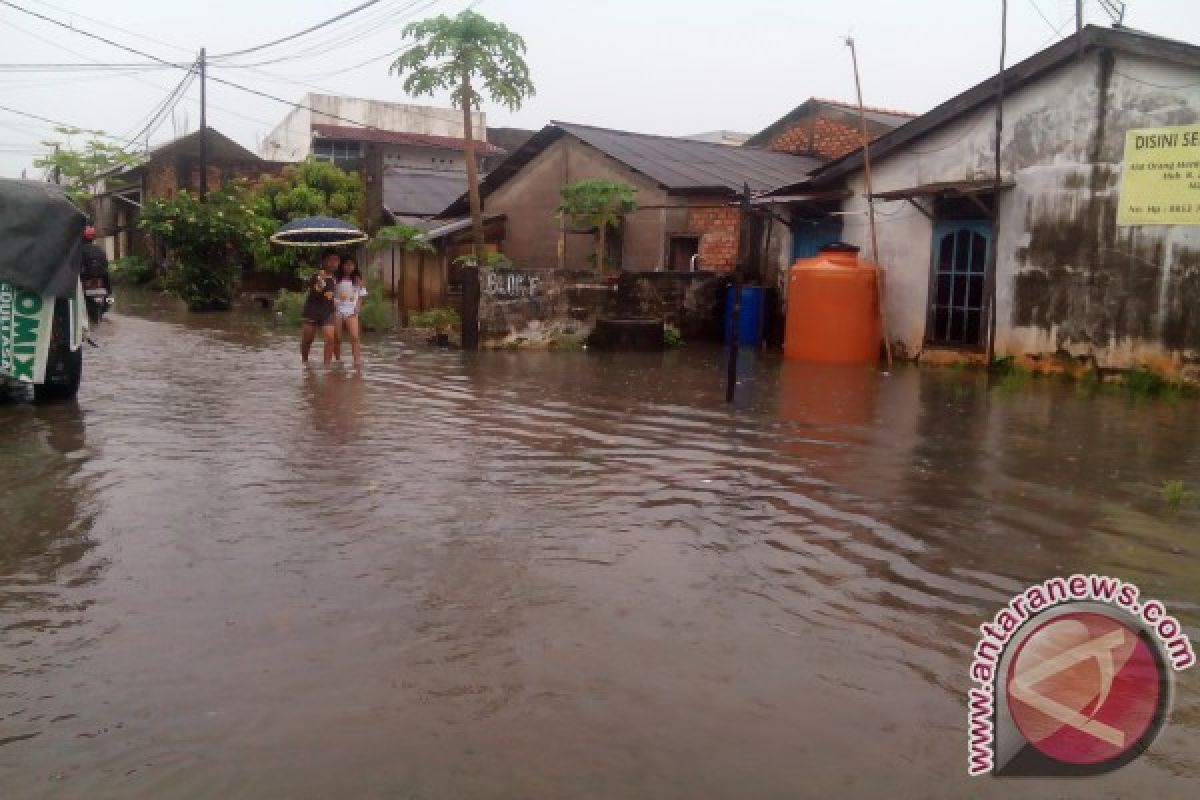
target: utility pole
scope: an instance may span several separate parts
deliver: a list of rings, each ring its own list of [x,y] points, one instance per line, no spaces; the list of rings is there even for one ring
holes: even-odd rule
[[[871,173],[870,152],[870,140],[867,127],[854,39],[848,36],[845,41],[851,52],[854,72],[862,138],[862,145],[864,164],[864,177],[867,199],[872,261],[875,267],[876,292],[885,349],[887,368],[890,373],[893,366],[891,347],[886,321],[884,277],[879,259]]]
[[[995,358],[996,314],[997,310],[996,296],[999,232],[999,206],[1002,181],[1001,170],[1001,154],[1003,123],[1003,108],[1005,93],[1005,78],[1004,74],[1006,50],[1007,0],[1001,0],[1002,7],[1000,61],[997,88],[995,122],[994,169],[994,183],[992,197],[992,239],[987,260],[985,279],[988,316],[988,324],[986,358],[989,371]]]
[[[1077,33],[1081,31],[1083,27],[1083,12],[1084,4],[1083,0],[1076,0],[1075,4],[1076,14],[1075,13],[1076,21],[1076,31]]]
[[[751,195],[748,183],[744,183],[740,204],[739,225],[739,246],[735,260],[731,284],[732,298],[729,325],[729,352],[727,360],[726,389],[726,403],[732,403],[735,397],[737,378],[737,367],[740,344],[739,340],[742,294],[742,273],[744,260],[749,257],[751,216],[752,210]]]
[[[205,201],[208,190],[208,142],[206,116],[206,48],[201,48],[199,58],[200,88],[200,171],[199,194],[201,201]]]
[[[54,183],[57,185],[61,185],[61,168],[58,162],[57,156],[60,150],[60,146],[56,142],[54,149],[56,157],[55,162],[55,166],[53,171]]]

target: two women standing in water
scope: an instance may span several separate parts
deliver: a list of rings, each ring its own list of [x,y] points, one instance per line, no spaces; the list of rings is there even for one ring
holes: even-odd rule
[[[317,273],[310,279],[303,311],[303,330],[301,347],[302,361],[307,364],[312,344],[319,329],[323,339],[323,364],[330,365],[334,359],[341,361],[341,336],[344,329],[350,340],[353,361],[355,368],[362,367],[360,314],[364,295],[368,294],[354,256],[339,257],[336,252],[329,250],[324,253]]]

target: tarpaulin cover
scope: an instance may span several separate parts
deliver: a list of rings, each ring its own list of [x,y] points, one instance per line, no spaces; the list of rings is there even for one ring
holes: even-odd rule
[[[33,181],[0,179],[0,281],[31,290],[41,295],[62,298],[74,297],[80,270],[84,216],[56,185]]]

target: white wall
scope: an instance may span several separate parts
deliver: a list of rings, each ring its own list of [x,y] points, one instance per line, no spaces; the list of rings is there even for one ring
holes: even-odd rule
[[[1002,175],[1016,186],[1001,193],[997,258],[997,352],[1022,355],[1066,353],[1094,356],[1101,365],[1177,367],[1192,350],[1166,347],[1159,337],[1180,312],[1173,261],[1195,262],[1200,253],[1200,229],[1181,226],[1115,227],[1115,212],[1125,131],[1129,129],[1193,123],[1200,119],[1200,72],[1118,54],[1110,72],[1092,52],[1006,97],[1002,146]],[[880,259],[887,272],[887,317],[890,336],[912,356],[921,351],[924,339],[931,263],[932,222],[906,201],[876,202]],[[992,178],[993,172],[994,105],[966,115],[905,149],[872,162],[875,193],[944,181]],[[845,202],[843,238],[870,252],[863,173],[858,172],[846,184],[855,194]],[[1157,295],[1149,300],[1146,281],[1157,282]],[[1158,302],[1161,308],[1146,309],[1146,302]]]
[[[312,124],[347,125],[357,123],[383,130],[463,138],[463,112],[458,109],[384,102],[375,100],[310,93],[300,103],[308,108],[296,108],[263,140],[259,153],[264,159],[282,161],[303,161],[311,151]],[[472,127],[476,139],[482,139],[486,128],[486,115],[481,111],[472,112]]]

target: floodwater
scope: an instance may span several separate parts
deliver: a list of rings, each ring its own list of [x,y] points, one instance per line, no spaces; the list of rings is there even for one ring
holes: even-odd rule
[[[969,374],[903,368],[888,376],[746,358],[736,411],[724,405],[718,353],[695,348],[663,355],[614,356],[591,353],[459,353],[409,347],[389,337],[367,342],[367,372],[300,368],[295,337],[251,314],[188,316],[148,300],[101,325],[77,405],[42,408],[10,401],[0,412],[0,798],[739,798],[1194,797],[1200,776],[1200,668],[1179,674],[1173,716],[1146,756],[1105,777],[1070,781],[966,778],[965,693],[976,628],[1025,585],[1059,574],[1098,572],[1132,580],[1178,615],[1194,640],[1200,632],[1200,509],[1171,510],[1159,494],[1165,479],[1200,484],[1200,409],[1190,402],[1129,404],[1118,396],[1085,397],[1051,381],[1006,393]]]

